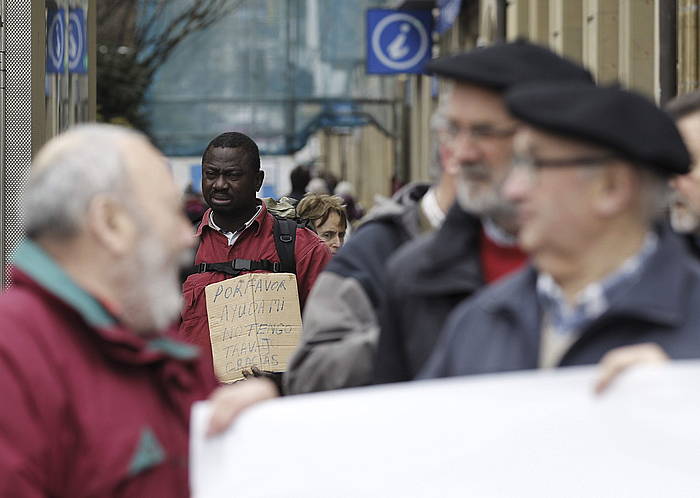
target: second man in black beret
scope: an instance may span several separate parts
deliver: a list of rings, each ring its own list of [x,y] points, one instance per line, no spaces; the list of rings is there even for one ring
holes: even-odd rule
[[[676,235],[656,224],[666,207],[668,178],[688,171],[690,157],[674,124],[667,115],[644,97],[616,88],[603,88],[576,84],[538,85],[517,88],[505,98],[510,112],[523,123],[514,137],[515,164],[504,186],[505,196],[515,204],[520,224],[519,242],[531,259],[531,266],[459,306],[449,319],[439,343],[420,377],[428,378],[597,363],[606,352],[616,347],[656,341],[673,358],[700,358],[700,309],[694,304],[700,301],[700,270],[686,252]]]

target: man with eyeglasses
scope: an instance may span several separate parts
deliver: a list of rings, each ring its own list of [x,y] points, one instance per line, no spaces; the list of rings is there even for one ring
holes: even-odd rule
[[[619,89],[569,83],[556,85],[531,85],[514,89],[505,99],[511,113],[523,122],[514,139],[515,162],[504,186],[504,194],[517,207],[520,246],[529,254],[532,265],[484,291],[478,297],[459,306],[450,317],[439,342],[419,377],[430,378],[598,363],[608,351],[623,346],[656,342],[673,358],[700,358],[700,309],[693,304],[700,300],[700,269],[677,236],[658,222],[663,216],[669,178],[689,172],[690,157],[671,118],[644,97]]]
[[[441,102],[432,125],[436,131],[445,168],[457,175],[457,201],[448,213],[445,223],[433,234],[406,245],[393,256],[388,265],[385,302],[379,312],[381,331],[376,358],[375,383],[382,383],[412,380],[428,358],[448,314],[460,302],[487,284],[491,284],[521,267],[527,257],[517,246],[517,226],[512,205],[502,197],[502,186],[510,167],[516,122],[506,108],[503,96],[505,91],[518,84],[535,81],[557,81],[574,80],[592,84],[591,76],[584,68],[557,55],[545,48],[523,41],[480,48],[466,53],[434,60],[427,67],[428,71],[447,80],[448,88],[441,95]]]

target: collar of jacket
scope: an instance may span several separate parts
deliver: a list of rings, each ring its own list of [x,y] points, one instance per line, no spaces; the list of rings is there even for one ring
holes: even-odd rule
[[[95,331],[102,341],[103,349],[113,358],[126,363],[142,364],[155,362],[170,358],[185,361],[194,361],[199,357],[199,351],[197,347],[175,341],[163,335],[148,340],[127,329],[96,299],[76,284],[64,270],[41,248],[31,240],[24,240],[16,250],[13,256],[14,273],[13,278],[16,283],[38,289],[81,317],[88,326]]]
[[[252,230],[255,236],[259,235],[261,226],[267,215],[267,209],[265,203],[258,199],[257,198],[258,205],[262,205],[262,208],[255,218],[251,225],[243,230]],[[220,234],[220,232],[213,228],[210,224],[210,218],[213,210],[209,207],[205,212],[199,225],[195,233],[195,237],[200,237],[205,227],[206,228]]]
[[[464,211],[455,203],[449,210],[443,223],[439,229],[425,238],[423,250],[415,251],[415,259],[413,265],[415,277],[409,280],[410,292],[421,295],[471,294],[484,284],[479,255],[479,238],[481,223],[478,217]]]
[[[408,208],[416,206],[431,186],[431,183],[417,182],[406,185],[399,190],[390,198],[378,197],[375,204],[364,217],[360,221],[358,228],[367,222],[376,221],[382,221],[401,217]]]
[[[583,330],[577,342],[594,332],[600,324],[613,323],[616,319],[627,320],[634,320],[657,324],[669,331],[673,330],[683,322],[685,314],[683,298],[690,280],[699,276],[697,268],[690,267],[696,265],[683,247],[680,238],[665,227],[660,227],[657,232],[659,236],[659,245],[642,270],[638,281],[631,291],[626,293],[610,303],[609,308],[591,324]],[[538,347],[542,313],[536,290],[537,272],[531,265],[489,289],[481,304],[490,313],[508,315],[516,324],[512,327],[526,333],[532,346]]]

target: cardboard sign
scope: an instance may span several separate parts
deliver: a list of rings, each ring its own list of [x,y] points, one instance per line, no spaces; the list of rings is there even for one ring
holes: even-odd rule
[[[215,372],[220,382],[232,382],[243,378],[242,371],[254,366],[266,371],[285,372],[288,361],[295,349],[301,335],[301,317],[296,275],[288,273],[250,273],[209,285],[205,288],[206,302]]]

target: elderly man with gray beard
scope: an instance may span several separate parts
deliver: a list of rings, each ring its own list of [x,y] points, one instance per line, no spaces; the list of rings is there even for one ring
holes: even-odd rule
[[[191,227],[183,213],[180,195],[171,178],[164,158],[138,133],[106,125],[88,125],[65,133],[48,143],[36,157],[24,198],[26,239],[14,253],[13,284],[0,298],[0,391],[4,408],[0,412],[0,496],[44,497],[145,496],[189,497],[187,464],[190,404],[208,396],[216,386],[213,375],[199,359],[198,349],[167,338],[168,327],[177,317],[181,306],[178,276],[179,264],[192,244]],[[255,381],[231,396],[231,386],[218,389],[213,395],[215,413],[209,430],[220,430],[249,398],[248,389],[264,390],[269,385]]]
[[[673,193],[671,208],[671,223],[675,231],[686,234],[690,249],[700,259],[700,92],[693,92],[678,97],[669,102],[666,107],[667,112],[674,118],[686,145],[690,151],[693,161],[689,174],[679,176],[672,181]]]

